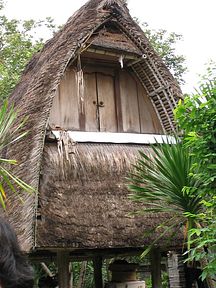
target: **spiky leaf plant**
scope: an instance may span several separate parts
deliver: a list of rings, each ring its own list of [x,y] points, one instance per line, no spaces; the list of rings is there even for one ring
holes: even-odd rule
[[[129,178],[130,184],[128,185],[129,189],[132,193],[129,197],[133,200],[143,202],[144,206],[144,212],[152,212],[156,213],[165,212],[170,213],[173,218],[172,223],[176,221],[180,222],[184,221],[186,234],[195,224],[197,215],[202,212],[201,198],[197,191],[202,183],[192,172],[193,162],[193,158],[188,149],[175,137],[175,144],[172,144],[168,137],[165,142],[160,144],[152,145],[152,155],[150,156],[139,150],[139,157],[136,164],[133,165],[133,172],[131,173]],[[170,225],[167,230],[173,228],[173,225]]]
[[[17,116],[17,112],[15,111],[14,106],[8,107],[8,103],[9,102],[5,101],[0,109],[0,203],[5,210],[6,206],[5,203],[7,196],[7,191],[10,189],[12,192],[17,193],[17,189],[18,187],[28,192],[32,192],[33,188],[20,179],[15,175],[11,171],[11,166],[18,164],[16,160],[12,159],[5,159],[3,156],[4,152],[10,145],[10,144],[14,143],[23,137],[28,133],[26,132],[20,132],[20,129],[24,126],[25,120],[21,121],[15,129],[12,128]],[[22,201],[21,197],[20,198]]]

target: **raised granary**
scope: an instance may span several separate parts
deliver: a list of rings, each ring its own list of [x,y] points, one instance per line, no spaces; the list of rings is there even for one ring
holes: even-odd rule
[[[23,194],[24,205],[12,194],[8,202],[8,214],[18,234],[22,248],[36,258],[52,256],[62,260],[60,252],[67,253],[67,257],[82,259],[94,257],[105,257],[139,252],[155,238],[154,234],[146,236],[144,234],[168,216],[152,214],[137,216],[129,213],[141,208],[129,200],[125,182],[125,178],[137,156],[137,150],[142,149],[151,154],[150,142],[154,142],[155,137],[160,141],[161,135],[175,131],[173,112],[177,102],[182,96],[179,86],[160,58],[155,52],[141,29],[131,17],[124,0],[90,0],[71,17],[65,25],[52,39],[47,42],[42,50],[35,54],[23,73],[20,81],[9,99],[19,111],[18,120],[27,116],[28,120],[25,127],[29,132],[27,136],[9,150],[7,156],[18,160],[20,164],[16,168],[15,173],[38,191],[33,194]],[[176,241],[169,243],[164,236],[160,241],[160,249],[165,252],[169,250],[181,247],[181,236],[176,232]]]

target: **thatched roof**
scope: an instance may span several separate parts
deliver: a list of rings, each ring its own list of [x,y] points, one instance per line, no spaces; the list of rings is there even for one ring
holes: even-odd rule
[[[43,155],[47,155],[47,150],[44,151],[45,135],[49,114],[56,91],[62,77],[69,63],[71,63],[84,48],[95,31],[108,22],[113,23],[123,33],[130,43],[128,47],[131,53],[142,54],[146,54],[146,59],[142,58],[131,66],[147,92],[152,101],[158,116],[165,131],[172,131],[174,128],[172,111],[176,104],[177,99],[181,96],[181,92],[176,82],[162,61],[154,51],[141,29],[130,16],[128,9],[123,0],[90,0],[70,18],[63,28],[50,40],[46,43],[43,49],[34,55],[32,59],[27,66],[21,78],[20,82],[10,97],[10,101],[15,103],[15,107],[20,110],[18,120],[25,116],[29,117],[25,128],[29,130],[29,135],[18,143],[9,151],[8,156],[17,159],[20,163],[15,172],[27,182],[38,190]],[[37,193],[33,195],[24,194],[25,205],[21,206],[19,200],[13,197],[8,200],[8,212],[19,236],[23,249],[27,251],[35,246],[35,220],[38,202],[38,196]],[[43,226],[39,224],[38,227],[40,233],[38,234],[43,235]],[[44,244],[40,236],[38,242],[43,246]],[[44,197],[47,197],[46,191],[42,191]],[[95,39],[94,45],[100,45]],[[44,225],[47,229],[48,222]],[[58,199],[52,199],[57,201],[55,205],[58,203]]]
[[[139,216],[130,214],[144,208],[142,204],[138,204],[133,202],[128,199],[128,192],[126,186],[126,178],[131,168],[131,164],[137,159],[138,150],[142,149],[147,154],[151,153],[151,149],[148,145],[80,143],[73,146],[73,153],[69,154],[67,159],[64,152],[60,155],[56,143],[47,143],[44,150],[41,174],[38,218],[36,232],[36,247],[53,249],[54,248],[103,249],[107,248],[138,247],[143,247],[152,242],[162,231],[160,230],[156,233],[148,233],[167,219],[167,214],[157,213],[150,213]],[[182,239],[179,238],[179,233],[176,233],[175,241],[170,243],[166,234],[161,240],[159,244],[164,249],[168,247],[175,246],[181,247]]]

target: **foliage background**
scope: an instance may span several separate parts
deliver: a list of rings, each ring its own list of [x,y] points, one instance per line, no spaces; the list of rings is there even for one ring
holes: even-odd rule
[[[216,103],[216,63],[210,62],[207,69],[206,74],[202,77],[199,88],[194,95],[184,97],[184,103],[180,102],[175,112],[175,117],[178,125],[182,132],[182,140],[185,146],[189,148],[195,161],[190,173],[202,182],[202,185],[197,192],[201,197],[202,213],[194,216],[201,226],[190,230],[190,243],[192,248],[188,252],[188,261],[200,261],[207,260],[202,275],[202,279],[209,277],[216,278],[216,115],[215,111]]]

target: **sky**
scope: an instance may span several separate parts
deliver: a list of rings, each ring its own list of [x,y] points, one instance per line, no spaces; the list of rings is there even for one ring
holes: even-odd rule
[[[183,40],[177,46],[177,52],[185,56],[187,60],[186,64],[188,68],[188,71],[184,78],[187,84],[182,87],[183,92],[192,93],[197,86],[200,78],[198,75],[205,73],[205,64],[212,60],[216,61],[216,41],[215,32],[216,26],[215,22],[216,0],[128,0],[128,5],[131,15],[139,19],[140,23],[146,22],[154,29],[165,29],[171,32],[175,32],[183,35]],[[50,16],[54,19],[54,23],[61,25],[65,23],[70,16],[86,2],[86,0],[63,0],[59,1],[55,0],[6,0],[6,6],[4,12],[9,18],[28,19],[32,18],[36,20]]]

